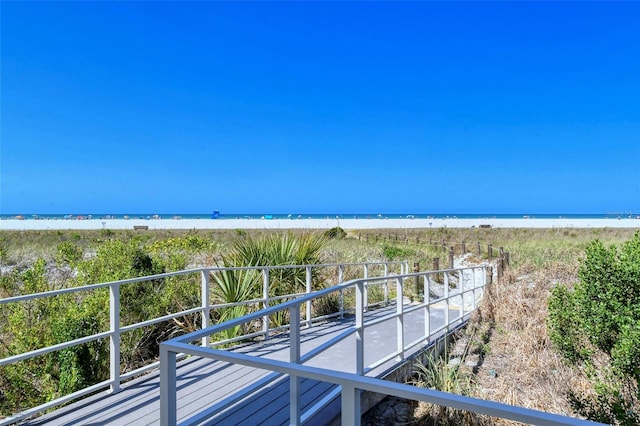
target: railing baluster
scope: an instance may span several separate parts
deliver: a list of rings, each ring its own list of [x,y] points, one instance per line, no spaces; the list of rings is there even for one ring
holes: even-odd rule
[[[464,271],[459,269],[458,274],[460,285],[460,295],[459,316],[460,320],[462,323],[464,316],[464,294],[465,290],[464,283]]]
[[[160,344],[160,426],[172,426],[176,425],[177,421],[176,367],[176,353],[164,347],[166,345]]]
[[[403,286],[404,278],[399,276],[396,280],[396,289],[397,295],[396,314],[397,312],[396,322],[397,350],[399,353],[397,360],[400,361],[404,359],[404,329],[403,325],[404,321],[403,306]]]
[[[269,268],[262,268],[263,282],[263,308],[266,309],[270,306],[269,300]],[[269,316],[265,315],[263,318],[263,327],[264,339],[267,340],[269,339]]]
[[[341,425],[347,425],[360,426],[361,422],[360,391],[353,386],[342,384],[341,389]]]
[[[202,320],[201,324],[203,329],[208,328],[210,315],[209,301],[210,287],[209,270],[202,270],[201,273],[201,296],[202,316]],[[210,342],[210,337],[211,336],[207,335],[202,338],[202,347],[208,347]]]
[[[344,318],[344,291],[341,289],[339,292],[339,305],[340,319]],[[344,265],[340,264],[338,268],[338,284],[342,284],[344,277]]]
[[[120,283],[114,283],[109,286],[110,294],[110,379],[111,383],[110,388],[110,393],[116,393],[120,391],[120,307]]]
[[[300,364],[300,306],[296,304],[289,308],[290,318],[290,346],[289,363]],[[301,424],[300,401],[300,377],[294,375],[290,375],[290,425],[296,426]]]
[[[368,307],[368,282],[364,281],[364,290],[363,294],[364,300],[364,311],[366,311]],[[369,265],[365,263],[364,266],[364,278],[368,278],[369,267],[368,269]]]
[[[449,279],[448,272],[444,272],[444,292],[445,304],[444,321],[446,326],[447,332],[450,324],[449,319],[449,307],[450,303],[449,296]]]
[[[385,306],[389,304],[389,296],[388,279],[385,279],[384,284],[384,304]],[[388,263],[384,263],[384,274],[385,278],[389,276],[389,267]]]
[[[473,288],[473,301],[472,310],[476,309],[478,305],[477,300],[477,291],[476,272],[476,268],[471,268],[471,272],[473,284],[472,290]]]
[[[365,281],[359,280],[356,286],[356,308],[355,330],[356,340],[356,374],[363,375],[364,373],[364,305]]]
[[[430,314],[431,310],[430,303],[430,274],[426,274],[424,278],[424,292],[425,314],[424,312],[425,318],[425,339],[427,342],[431,342],[430,321]]]
[[[311,266],[306,266],[306,294],[310,294],[312,291],[312,270]],[[311,327],[312,311],[312,304],[310,299],[306,303],[306,313],[307,327]]]

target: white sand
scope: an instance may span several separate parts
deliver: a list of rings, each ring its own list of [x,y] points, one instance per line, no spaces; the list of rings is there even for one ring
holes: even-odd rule
[[[338,226],[346,230],[371,229],[453,228],[469,228],[488,225],[494,228],[640,228],[640,218],[627,218],[619,219],[613,218],[591,219],[561,218],[554,219],[518,218],[476,218],[470,219],[448,218],[420,219],[379,219],[374,219],[216,219],[117,219],[59,220],[49,219],[35,220],[31,219],[23,220],[12,219],[0,220],[0,230],[75,230],[98,229],[134,229],[134,226],[146,226],[150,229],[327,229]]]

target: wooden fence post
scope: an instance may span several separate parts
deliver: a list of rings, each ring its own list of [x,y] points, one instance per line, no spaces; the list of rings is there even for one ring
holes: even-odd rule
[[[420,292],[419,277],[415,275],[414,280],[414,293],[417,299],[418,295],[419,297]],[[420,271],[419,264],[419,262],[414,262],[413,267],[413,272],[416,273]]]
[[[477,243],[477,248],[478,256],[481,256],[481,245],[479,241]]]
[[[446,251],[446,243],[444,238],[442,241],[442,250],[445,251]]]
[[[486,274],[486,278],[487,284],[492,284],[493,278],[493,268],[491,267],[487,267]]]
[[[455,247],[451,246],[449,252],[449,268],[452,269],[454,268],[454,248]]]
[[[462,246],[462,254],[465,254],[467,252],[466,249],[466,242],[464,241],[463,240],[461,244]]]
[[[493,249],[491,244],[488,244],[488,256],[489,260],[491,260],[493,255]]]

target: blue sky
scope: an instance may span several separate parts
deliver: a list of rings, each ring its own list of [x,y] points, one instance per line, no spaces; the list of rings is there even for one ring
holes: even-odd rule
[[[54,213],[208,213],[214,210],[238,213],[560,213],[640,212],[640,2],[40,2],[4,2],[0,4],[1,33],[0,214]]]

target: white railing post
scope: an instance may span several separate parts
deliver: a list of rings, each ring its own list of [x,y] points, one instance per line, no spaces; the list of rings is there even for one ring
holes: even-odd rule
[[[263,308],[266,309],[269,307],[269,269],[267,268],[262,269],[263,281]],[[263,328],[264,338],[266,341],[269,337],[269,315],[265,315],[263,318]]]
[[[310,294],[312,291],[312,267],[307,265],[306,270],[306,294]],[[306,303],[306,313],[307,327],[311,327],[312,313],[312,303],[310,299]]]
[[[341,289],[339,292],[339,306],[340,318],[341,320],[344,316],[344,291]],[[344,277],[344,265],[340,264],[338,268],[338,284],[342,284]]]
[[[396,280],[396,285],[397,299],[396,310],[397,314],[396,321],[397,347],[398,352],[399,350],[399,355],[397,359],[399,361],[404,359],[404,337],[403,324],[404,320],[403,315],[403,286],[404,278],[399,276]]]
[[[356,312],[355,325],[356,347],[356,374],[360,375],[364,375],[364,293],[366,288],[365,281],[359,280],[356,286]]]
[[[476,273],[476,269],[475,267],[471,269],[471,273],[473,285],[472,288],[473,299],[472,310],[476,311],[475,310],[477,307],[477,292]]]
[[[425,319],[425,338],[426,342],[430,342],[431,339],[430,322],[430,276],[428,273],[424,278],[424,293],[425,313],[424,311]]]
[[[205,329],[209,327],[210,310],[209,305],[210,284],[209,271],[204,269],[201,273],[201,295],[202,317],[202,329]],[[208,347],[210,342],[210,336],[208,335],[202,338],[202,343],[201,343],[203,347]]]
[[[449,308],[450,304],[449,295],[449,281],[448,272],[444,272],[444,292],[445,304],[444,321],[446,325],[447,332],[448,332],[450,323],[449,322]]]
[[[160,346],[160,426],[175,426],[177,422],[177,405],[176,382],[176,353],[164,347],[163,343]]]
[[[389,293],[388,284],[388,280],[389,279],[385,279],[384,284],[384,302],[385,306],[389,304]],[[385,261],[384,266],[384,274],[385,278],[389,277],[389,265]]]
[[[360,391],[353,386],[343,384],[341,387],[341,425],[347,425],[360,426],[361,424]]]
[[[460,285],[460,297],[459,316],[461,322],[462,322],[464,318],[464,274],[463,270],[459,270],[458,272]]]
[[[289,308],[290,318],[290,356],[289,362],[295,364],[299,364],[301,356],[300,351],[300,305],[295,305]],[[290,420],[289,424],[297,426],[301,424],[300,407],[300,377],[298,376],[290,375]]]
[[[110,393],[116,393],[120,391],[120,307],[120,284],[114,283],[109,286],[110,296],[110,383]]]
[[[364,311],[366,311],[368,306],[368,282],[365,281],[363,290],[364,306],[363,304]],[[365,263],[364,266],[363,275],[364,273],[364,278],[368,278],[369,274],[368,273],[369,271],[368,264]]]

